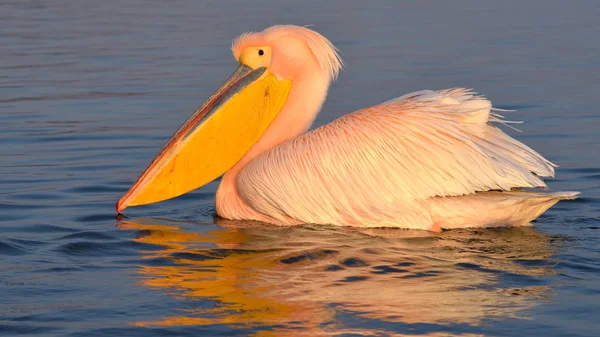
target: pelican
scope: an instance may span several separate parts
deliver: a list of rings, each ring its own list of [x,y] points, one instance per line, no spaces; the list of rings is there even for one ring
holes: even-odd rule
[[[554,176],[554,165],[532,149],[509,136],[490,123],[508,124],[488,100],[467,89],[429,90],[415,92],[354,112],[312,131],[308,131],[320,110],[332,81],[336,79],[343,63],[336,49],[329,40],[310,28],[288,25],[276,25],[261,32],[241,34],[232,44],[232,53],[240,65],[233,74],[177,131],[125,195],[117,202],[116,209],[119,214],[127,207],[147,204],[173,198],[205,185],[222,176],[215,198],[218,216],[228,219],[251,220],[280,225],[315,224],[367,227],[394,227],[437,231],[454,228],[526,225],[560,200],[576,198],[577,192],[542,192],[523,189],[547,187],[542,178]]]

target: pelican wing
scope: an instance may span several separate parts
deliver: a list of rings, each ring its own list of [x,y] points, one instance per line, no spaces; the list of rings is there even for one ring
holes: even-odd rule
[[[554,176],[553,164],[525,145],[502,132],[489,122],[508,123],[492,109],[490,101],[464,88],[438,91],[420,91],[391,100],[379,105],[360,110],[282,144],[260,155],[241,172],[238,179],[238,189],[243,199],[255,210],[284,222],[324,223],[371,226],[393,225],[398,220],[420,229],[428,225],[430,220],[425,202],[428,198],[460,196],[491,190],[509,190],[520,187],[546,187],[541,177]]]

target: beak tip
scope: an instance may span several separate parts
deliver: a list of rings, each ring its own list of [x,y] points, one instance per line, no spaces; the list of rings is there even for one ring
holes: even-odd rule
[[[122,214],[122,212],[126,207],[127,206],[123,205],[122,199],[121,199],[117,201],[116,206],[116,210],[118,214]]]

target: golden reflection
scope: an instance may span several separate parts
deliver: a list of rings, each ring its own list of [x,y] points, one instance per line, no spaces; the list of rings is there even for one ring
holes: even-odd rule
[[[236,327],[265,327],[257,336],[314,336],[347,333],[374,335],[383,331],[386,335],[402,336],[401,332],[369,330],[378,325],[368,321],[395,323],[393,330],[417,323],[426,323],[440,326],[428,336],[449,335],[443,327],[453,324],[481,325],[483,321],[524,316],[523,312],[542,301],[549,294],[541,276],[552,273],[548,238],[530,227],[447,231],[439,234],[417,231],[384,229],[363,231],[356,229],[324,227],[279,227],[222,220],[216,221],[222,227],[206,232],[207,225],[155,220],[149,223],[121,221],[120,228],[139,231],[136,241],[159,245],[165,248],[143,252],[146,259],[163,258],[170,260],[170,265],[146,265],[139,268],[143,285],[163,289],[168,294],[186,301],[199,300],[198,309],[180,309],[181,314],[155,321],[133,322],[140,326],[160,326],[225,324]]]

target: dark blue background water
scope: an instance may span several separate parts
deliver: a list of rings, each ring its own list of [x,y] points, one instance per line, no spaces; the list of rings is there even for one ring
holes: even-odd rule
[[[243,335],[266,336],[373,335],[600,336],[600,113],[598,109],[600,77],[600,10],[597,1],[459,2],[308,1],[282,4],[278,1],[15,1],[0,2],[0,335],[73,336],[226,336]],[[217,182],[170,202],[127,210],[127,218],[115,219],[114,205],[173,132],[236,67],[229,50],[231,38],[247,30],[261,30],[276,23],[311,24],[339,47],[348,66],[332,89],[318,125],[362,107],[417,90],[462,86],[475,88],[500,107],[520,110],[509,118],[526,120],[522,133],[510,132],[559,165],[556,179],[549,182],[551,190],[581,190],[582,199],[556,205],[529,228],[448,231],[440,234],[387,230],[368,232],[319,226],[292,228],[246,228],[244,223],[214,220],[213,197]]]

